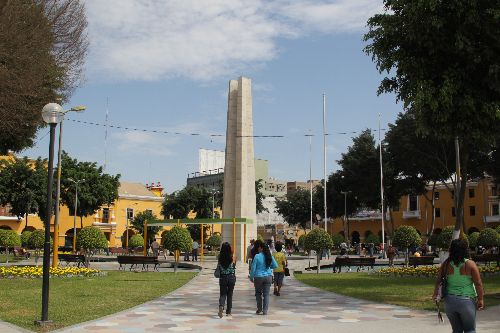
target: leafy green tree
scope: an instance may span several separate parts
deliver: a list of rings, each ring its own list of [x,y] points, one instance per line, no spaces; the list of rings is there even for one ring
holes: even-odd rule
[[[32,146],[37,130],[45,125],[40,116],[40,111],[45,104],[60,97],[65,101],[69,99],[73,91],[81,82],[81,76],[88,45],[86,30],[87,23],[83,1],[63,0],[54,1],[36,0],[34,1],[0,1],[0,62],[2,66],[0,85],[0,120],[0,154],[6,154],[8,150],[19,151]]]
[[[149,223],[158,219],[150,210],[146,210],[138,213],[131,222],[132,227],[139,232],[140,235],[144,236],[144,221]],[[163,228],[160,226],[152,227],[148,225],[148,244],[154,241],[156,234]]]
[[[439,234],[432,233],[428,238],[427,243],[427,245],[432,246],[436,246],[438,245],[439,235]]]
[[[276,197],[276,212],[281,215],[288,224],[294,226],[296,225],[300,227],[305,230],[309,226],[310,214],[310,192],[304,189],[298,189],[292,192],[287,193],[286,197],[282,199]]]
[[[215,234],[211,236],[210,236],[207,241],[207,245],[216,250],[220,248],[222,241],[221,235]]]
[[[40,256],[41,251],[44,247],[45,239],[45,234],[44,230],[34,230],[31,234],[28,240],[29,249],[30,248],[35,250],[35,262],[36,266],[38,264],[38,260]],[[51,246],[52,248],[53,243],[52,238],[50,240]]]
[[[264,242],[264,239],[262,235],[261,234],[257,234],[257,240],[262,241],[260,242]]]
[[[323,250],[327,250],[332,248],[333,244],[331,236],[322,228],[317,228],[308,233],[305,238],[304,243],[305,248],[308,252],[312,250],[316,251],[317,259],[317,274],[319,274],[320,266],[321,255]]]
[[[448,251],[451,241],[453,238],[453,230],[454,230],[453,226],[446,226],[439,235],[438,240],[438,247],[445,251]]]
[[[129,241],[129,246],[132,248],[144,247],[144,239],[142,235],[140,234],[136,234],[132,236]]]
[[[496,227],[497,234],[498,232],[500,235],[500,225]]]
[[[298,240],[298,244],[299,248],[304,249],[305,247],[305,242],[306,234],[301,234],[303,235],[299,236]]]
[[[263,202],[265,198],[265,196],[262,191],[264,184],[263,186],[263,181],[264,180],[260,179],[255,181],[255,185],[256,203],[256,214],[266,211],[267,213],[268,209],[264,207]]]
[[[340,234],[335,234],[331,236],[333,245],[333,247],[338,248],[342,242],[346,241],[345,240],[344,236],[343,236]]]
[[[379,245],[380,243],[380,238],[376,235],[372,233],[371,233],[366,237],[365,242],[366,243],[373,243],[375,245]]]
[[[6,257],[6,263],[8,263],[9,257],[9,248],[12,247],[17,246],[21,246],[21,239],[19,235],[13,230],[6,230],[0,229],[0,246],[5,247],[6,249],[7,256]]]
[[[45,219],[44,213],[45,209],[47,182],[47,173],[43,165],[45,161],[40,158],[33,162],[26,157],[20,159],[14,157],[13,161],[7,160],[0,161],[0,205],[7,206],[10,208],[10,213],[20,219],[24,217],[26,222],[26,228],[28,225],[28,218],[29,214],[41,213],[41,218]]]
[[[86,179],[78,184],[78,197],[77,214],[80,218],[81,229],[83,226],[83,218],[92,215],[104,205],[111,205],[118,197],[118,191],[120,175],[111,175],[104,173],[102,166],[97,166],[96,162],[81,162],[71,158],[66,152],[62,152],[62,159],[61,194],[61,200],[68,208],[71,213],[74,211],[75,203],[75,193],[76,189],[75,185],[70,179],[77,181]]]
[[[394,245],[401,247],[405,249],[405,265],[408,265],[408,249],[413,246],[418,246],[422,241],[420,236],[417,231],[414,227],[405,225],[401,225],[400,227],[396,229],[394,234],[393,241]]]
[[[469,244],[469,246],[471,249],[475,249],[478,245],[478,240],[480,233],[478,232],[474,232],[470,234],[468,238]]]
[[[496,0],[475,1],[459,0],[455,1],[413,0],[384,0],[385,12],[374,16],[368,20],[369,31],[363,38],[371,43],[364,50],[372,56],[380,73],[388,73],[379,86],[378,93],[395,93],[398,100],[403,102],[405,110],[415,114],[419,131],[450,141],[456,138],[459,145],[461,167],[460,192],[457,193],[456,220],[453,237],[457,238],[463,223],[463,207],[467,177],[474,162],[470,153],[479,151],[489,153],[499,120],[500,92],[500,68],[498,61],[500,50],[498,4]]]
[[[32,233],[31,231],[23,231],[20,237],[21,237],[21,245],[24,247],[29,247],[29,239]]]
[[[477,242],[477,244],[488,248],[500,245],[499,244],[500,236],[494,229],[490,228],[484,228],[484,229],[480,231],[479,236]]]
[[[76,245],[78,249],[83,249],[85,257],[85,264],[88,268],[91,257],[94,255],[96,250],[103,249],[108,247],[108,243],[106,238],[103,232],[99,228],[91,226],[88,226],[81,229],[77,236],[76,241]]]
[[[188,231],[181,227],[175,226],[165,234],[164,244],[164,248],[173,251],[185,251],[183,252],[191,251],[192,245],[193,240],[192,240]],[[178,271],[177,270],[178,262],[179,261],[175,260],[174,268],[174,272]]]

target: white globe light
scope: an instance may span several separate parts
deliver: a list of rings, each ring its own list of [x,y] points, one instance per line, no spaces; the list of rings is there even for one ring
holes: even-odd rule
[[[58,104],[56,103],[49,103],[44,106],[42,110],[42,117],[44,121],[48,124],[57,124],[61,122],[63,120],[64,116],[63,108]]]

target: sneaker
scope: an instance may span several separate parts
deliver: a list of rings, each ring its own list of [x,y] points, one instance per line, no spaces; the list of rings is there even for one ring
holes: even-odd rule
[[[226,313],[227,318],[228,317],[232,317],[232,314],[230,313]]]
[[[278,292],[277,291],[276,296],[280,296],[280,293]]]
[[[277,295],[278,294],[276,290],[274,290],[273,293],[275,295]]]
[[[262,310],[257,310],[256,313],[258,315],[262,314]]]
[[[219,309],[218,314],[219,318],[222,318],[223,316],[223,312],[224,308],[223,306],[219,306]]]

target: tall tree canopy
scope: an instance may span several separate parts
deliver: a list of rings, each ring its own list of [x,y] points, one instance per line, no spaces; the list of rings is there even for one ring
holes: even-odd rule
[[[369,31],[364,38],[371,43],[364,50],[372,56],[379,71],[388,73],[379,86],[379,93],[395,93],[398,100],[402,101],[406,110],[415,114],[419,131],[447,140],[459,139],[461,167],[464,175],[469,175],[471,151],[488,150],[484,147],[490,145],[499,119],[500,99],[500,10],[498,0],[471,1],[467,0],[446,1],[426,0],[417,1],[409,0],[384,0],[386,13],[376,15],[368,20]],[[457,219],[455,230],[459,230],[463,220],[463,201],[466,187],[462,185],[457,202]],[[467,178],[463,177],[460,182],[465,185]]]
[[[118,191],[120,175],[110,175],[103,172],[103,168],[94,162],[81,162],[72,158],[65,151],[62,154],[61,197],[62,202],[67,205],[71,213],[74,211],[76,186],[70,179],[77,181],[86,179],[78,184],[78,197],[77,214],[81,219],[82,224],[82,218],[94,214],[102,205],[111,205],[118,197]]]
[[[292,192],[287,193],[286,197],[282,199],[278,198],[276,200],[276,212],[283,217],[286,222],[290,225],[294,226],[298,226],[305,230],[305,229],[310,227],[309,223],[310,219],[310,191],[303,189],[299,188]],[[317,212],[313,211],[313,220],[316,213]]]
[[[54,102],[59,98],[66,102],[80,81],[84,61],[88,45],[86,31],[87,24],[84,7],[80,0],[42,0],[28,1],[0,0],[0,120],[0,154],[5,154],[8,150],[19,151],[33,145],[33,140],[39,127],[45,126],[41,117],[41,110],[46,103]]]

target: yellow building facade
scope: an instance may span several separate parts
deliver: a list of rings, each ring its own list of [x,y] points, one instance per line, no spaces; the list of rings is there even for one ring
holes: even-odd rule
[[[445,226],[451,226],[455,224],[455,204],[454,193],[451,186],[438,185],[433,189],[428,186],[426,195],[408,195],[400,198],[399,206],[386,214],[385,233],[390,234],[401,225],[409,225],[415,227],[422,236],[432,232],[439,233]],[[500,200],[497,186],[488,178],[477,181],[468,182],[465,192],[464,207],[464,218],[465,232],[470,233],[488,227],[494,228],[500,224],[500,214],[499,210]],[[370,232],[381,236],[381,213],[373,212],[368,214],[349,217],[346,224],[341,217],[328,224],[328,231],[332,234],[348,234],[351,242],[362,242]],[[432,227],[432,217],[435,213],[435,223]],[[433,212],[431,199],[434,198],[434,210]]]

